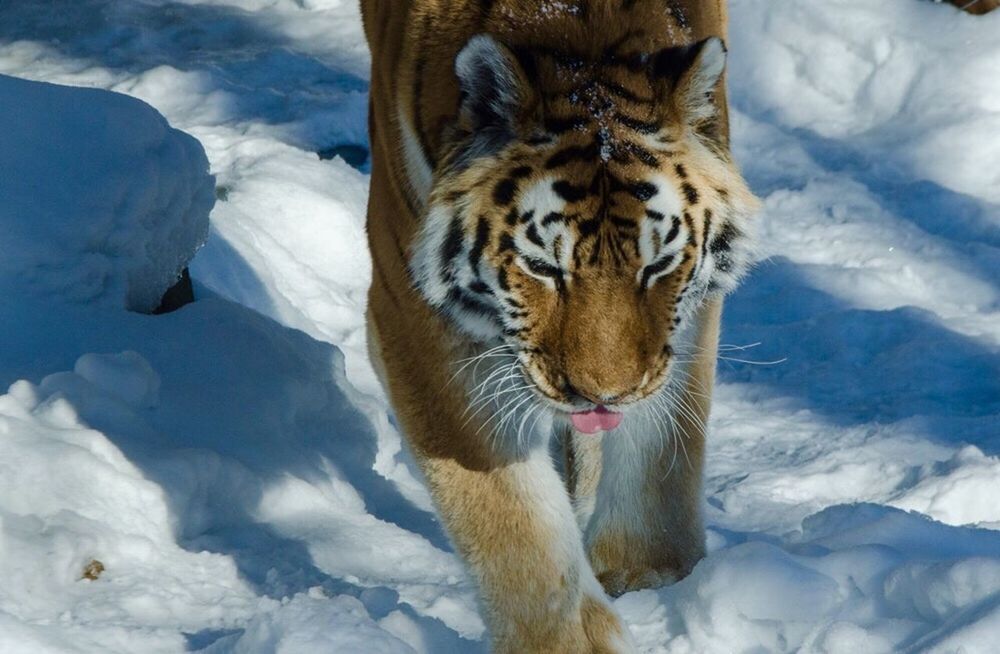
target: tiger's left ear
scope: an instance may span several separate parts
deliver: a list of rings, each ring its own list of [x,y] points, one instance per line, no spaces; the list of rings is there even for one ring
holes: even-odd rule
[[[697,125],[714,118],[718,113],[718,107],[715,102],[714,92],[725,68],[727,52],[724,42],[718,37],[710,37],[691,45],[666,49],[658,53],[652,60],[652,75],[667,82],[671,99],[681,115],[682,119],[689,124]]]
[[[512,52],[490,35],[479,35],[470,39],[456,57],[455,71],[460,83],[461,103],[459,116],[462,126],[473,133],[486,129],[500,130],[513,134],[524,109],[530,103],[532,92],[523,70]]]

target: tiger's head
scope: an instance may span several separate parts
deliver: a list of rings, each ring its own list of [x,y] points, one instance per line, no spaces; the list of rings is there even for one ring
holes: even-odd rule
[[[752,261],[748,217],[757,205],[718,134],[718,110],[712,96],[723,73],[726,54],[722,41],[713,37],[690,46],[649,53],[605,53],[599,60],[562,52],[515,50],[488,36],[476,36],[459,52],[455,65],[461,91],[460,110],[434,177],[423,225],[411,251],[410,270],[421,295],[458,328],[482,344],[502,346],[515,357],[526,385],[551,408],[566,413],[620,411],[657,393],[672,374],[677,340],[704,299],[731,290]]]

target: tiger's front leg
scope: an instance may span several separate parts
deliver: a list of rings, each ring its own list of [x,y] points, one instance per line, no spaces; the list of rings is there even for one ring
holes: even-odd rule
[[[495,653],[616,653],[633,652],[628,631],[614,612],[588,564],[567,497],[547,451],[537,447],[526,458],[483,470],[469,469],[453,459],[436,458],[425,461],[424,470],[441,513],[453,539],[478,582]]]
[[[451,539],[478,584],[485,622],[489,628],[494,652],[514,654],[621,654],[635,652],[628,629],[620,620],[590,568],[566,491],[552,462],[545,434],[527,435],[523,448],[505,450],[503,436],[493,433],[495,422],[484,424],[477,418],[490,415],[494,407],[471,413],[464,394],[438,392],[448,383],[449,369],[423,366],[419,353],[434,352],[437,345],[424,340],[425,329],[406,330],[393,338],[381,339],[374,314],[369,323],[369,347],[380,374],[389,389],[401,424]],[[375,303],[382,297],[376,288]]]
[[[574,433],[571,441],[576,477],[571,488],[592,569],[608,593],[614,597],[628,591],[665,585],[685,577],[705,554],[704,531],[701,507],[705,428],[709,411],[709,397],[713,383],[721,302],[712,302],[702,308],[698,318],[693,361],[686,367],[686,380],[669,418],[661,413],[649,420],[638,419],[612,433],[595,436]],[[594,438],[602,439],[599,447],[594,447]]]
[[[622,434],[604,435],[603,440],[604,459],[593,512],[584,532],[586,549],[594,572],[609,595],[618,596],[628,591],[658,587],[672,583],[686,576],[704,555],[704,532],[700,509],[702,454],[701,438],[682,436],[676,439],[678,451],[671,442],[663,446],[659,437],[647,438],[648,434]],[[679,439],[685,439],[687,453],[682,452]]]

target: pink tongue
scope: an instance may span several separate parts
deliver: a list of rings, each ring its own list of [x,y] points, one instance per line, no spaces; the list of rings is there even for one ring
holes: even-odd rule
[[[613,430],[619,426],[623,417],[621,413],[611,411],[602,406],[600,406],[595,409],[590,411],[574,413],[570,415],[571,421],[575,429],[586,434],[594,434],[601,431],[609,431]]]

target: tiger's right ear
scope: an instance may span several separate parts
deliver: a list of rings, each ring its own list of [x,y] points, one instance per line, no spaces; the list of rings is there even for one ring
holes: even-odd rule
[[[459,117],[463,127],[473,133],[486,129],[502,130],[513,133],[523,110],[530,102],[531,91],[524,72],[513,53],[490,35],[479,35],[470,39],[456,57],[455,70],[460,84],[461,96]]]

